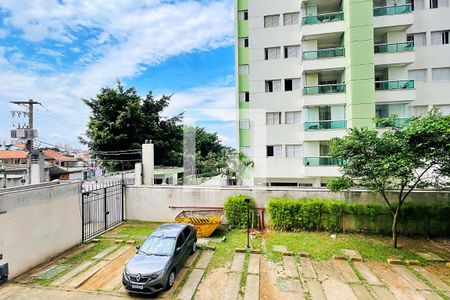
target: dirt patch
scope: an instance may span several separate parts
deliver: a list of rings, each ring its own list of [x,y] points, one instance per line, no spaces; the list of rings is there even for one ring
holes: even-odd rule
[[[120,275],[122,272],[126,263],[135,253],[135,249],[131,247],[131,248],[121,255],[109,263],[103,268],[98,272],[79,287],[79,289],[86,290],[93,290],[104,289],[104,287],[108,287],[108,288],[116,286],[120,286]],[[117,282],[111,283],[112,280]]]
[[[197,287],[197,292],[194,299],[221,299],[226,285],[226,279],[228,275],[228,268],[218,268],[208,274],[201,282],[198,288]]]
[[[436,264],[432,264],[428,266],[425,267],[427,270],[435,274],[443,281],[448,285],[450,286],[450,267],[449,267],[444,263],[440,263]]]

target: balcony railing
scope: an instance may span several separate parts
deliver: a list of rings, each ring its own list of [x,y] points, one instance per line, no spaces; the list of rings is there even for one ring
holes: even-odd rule
[[[315,51],[307,51],[303,52],[303,59],[308,60],[325,58],[338,57],[344,56],[345,50],[344,52],[344,48],[331,48],[329,49],[322,49]]]
[[[317,130],[338,129],[346,129],[347,125],[346,120],[328,120],[326,121],[315,121],[309,122],[309,121],[304,123],[304,129],[305,131],[312,130]]]
[[[338,166],[343,165],[344,160],[340,159],[336,159],[328,156],[320,156],[316,157],[304,157],[304,165],[307,166]]]
[[[376,81],[375,84],[375,90],[389,90],[408,89],[414,89],[414,80],[394,80],[390,81]]]
[[[331,13],[317,15],[307,16],[303,17],[303,24],[307,25],[310,24],[324,23],[334,21],[339,21],[343,20],[344,17],[343,12],[335,12]]]
[[[410,121],[410,119],[408,118],[399,118],[395,119],[386,121],[379,121],[376,123],[376,127],[378,128],[382,128],[393,127],[393,126],[398,127],[403,127],[408,125]]]
[[[374,53],[386,53],[403,52],[415,50],[414,49],[412,40],[408,42],[397,43],[385,44],[379,44],[374,46]]]
[[[381,7],[377,7],[373,9],[373,15],[376,16],[393,15],[398,14],[409,13],[412,11],[411,4],[407,4],[403,5],[398,5]]]
[[[346,87],[345,84],[329,84],[331,85],[326,85],[312,86],[304,87],[304,94],[307,95],[323,94],[330,93],[342,93],[346,91]]]

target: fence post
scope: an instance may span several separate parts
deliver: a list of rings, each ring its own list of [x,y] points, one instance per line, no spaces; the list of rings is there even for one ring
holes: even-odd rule
[[[105,222],[104,226],[105,232],[108,228],[107,215],[108,215],[107,206],[107,187],[105,187],[104,190],[104,224]]]
[[[84,225],[85,218],[84,199],[85,195],[83,191],[82,190],[81,207],[82,227],[82,242],[86,241],[85,240],[85,223]]]

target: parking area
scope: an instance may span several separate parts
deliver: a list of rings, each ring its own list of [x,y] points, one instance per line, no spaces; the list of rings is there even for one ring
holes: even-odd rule
[[[202,240],[203,247],[188,259],[176,278],[173,288],[155,297],[165,299],[326,299],[450,299],[450,287],[448,283],[450,272],[446,262],[436,261],[424,266],[416,265],[421,262],[410,261],[410,266],[403,261],[393,261],[391,265],[385,262],[365,261],[360,253],[352,249],[344,249],[341,255],[331,259],[317,260],[302,252],[289,248],[285,245],[267,245],[265,239],[260,236],[252,242],[253,252],[235,248],[245,246],[245,234],[241,232],[229,232],[223,241],[221,233],[208,240]],[[135,222],[124,224],[111,230],[92,242],[83,244],[20,276],[4,286],[0,287],[0,299],[120,299],[142,297],[128,295],[122,286],[121,279],[124,266],[136,251],[135,247],[143,241],[159,224]]]

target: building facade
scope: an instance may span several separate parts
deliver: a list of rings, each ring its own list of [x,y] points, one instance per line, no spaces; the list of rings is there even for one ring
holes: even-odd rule
[[[450,13],[449,0],[415,0],[411,2],[403,0],[341,0],[310,1],[236,0],[236,68],[238,119],[238,146],[240,151],[251,157],[254,163],[250,180],[253,185],[266,185],[322,186],[331,178],[339,175],[338,162],[328,156],[330,138],[344,136],[347,128],[358,126],[375,127],[373,117],[386,117],[394,113],[401,119],[425,113],[434,106],[438,106],[443,113],[450,113]]]

